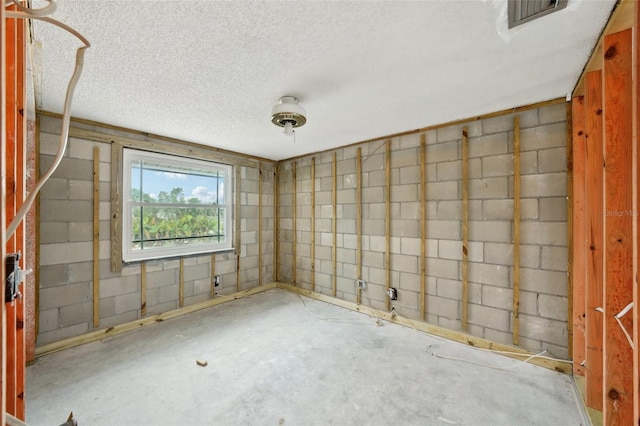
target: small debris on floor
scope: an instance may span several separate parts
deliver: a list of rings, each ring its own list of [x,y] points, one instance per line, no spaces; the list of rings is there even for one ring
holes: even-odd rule
[[[285,419],[284,418],[280,418],[278,424],[281,425],[285,423]]]
[[[197,361],[196,359],[196,364],[199,366],[206,367],[208,364],[209,363],[205,360],[198,359]]]

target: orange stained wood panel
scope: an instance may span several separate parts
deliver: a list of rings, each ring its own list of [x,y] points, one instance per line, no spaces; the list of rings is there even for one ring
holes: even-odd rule
[[[588,244],[586,236],[586,149],[585,144],[586,126],[584,95],[572,99],[572,159],[573,187],[572,192],[573,234],[573,255],[572,264],[573,286],[573,370],[575,375],[585,376],[584,364],[586,351],[585,327],[586,289],[586,268],[588,256]]]
[[[605,424],[615,425],[632,424],[634,399],[633,380],[631,373],[633,366],[633,350],[615,316],[632,301],[633,287],[633,242],[632,153],[632,29],[604,36],[604,90],[606,213],[606,276],[604,292],[605,307],[604,324],[605,335],[604,354],[604,414]],[[620,319],[624,327],[631,331],[633,325],[630,314]]]
[[[5,156],[6,138],[4,131],[6,127],[6,86],[4,78],[0,78],[0,122],[2,130],[0,137],[3,141],[0,144],[0,192],[2,192],[2,197],[0,197],[0,223],[5,223],[5,219],[6,213],[5,208],[6,204],[5,199],[5,180],[6,160]],[[6,413],[6,336],[4,332],[6,324],[5,317],[4,290],[4,286],[0,285],[0,370],[0,414]],[[5,33],[6,21],[4,16],[5,12],[4,7],[0,9],[0,65],[2,70],[6,70],[5,53]],[[5,227],[0,225],[0,248],[3,260],[6,253],[6,249],[4,244],[5,236]],[[0,266],[1,276],[5,277],[5,265],[4,261],[0,261]],[[0,425],[4,424],[4,415],[0,416]]]
[[[635,49],[634,53],[635,57],[635,84],[632,95],[635,107],[635,125],[633,138],[633,142],[636,147],[636,184],[640,175],[640,151],[638,144],[640,141],[640,4],[635,1],[635,18],[634,35]],[[638,391],[634,399],[634,424],[640,425],[640,314],[640,286],[637,275],[633,293],[634,301],[633,317],[634,329],[633,333],[635,345],[634,350],[633,377],[633,388]],[[638,204],[640,201],[640,193],[636,192],[637,198],[635,209],[638,209]],[[636,247],[640,247],[640,232],[638,232],[636,244]],[[636,275],[638,266],[640,259],[636,258]],[[636,216],[636,220],[640,222],[640,216]],[[640,185],[637,185],[637,191],[640,191]],[[640,223],[637,223],[637,229],[640,229]],[[640,249],[637,253],[640,255]]]
[[[602,82],[602,72],[598,70],[587,73],[585,79],[585,111],[586,133],[585,138],[587,183],[586,187],[587,227],[588,250],[586,286],[586,313],[585,321],[586,329],[586,402],[588,407],[601,411],[603,403],[602,397],[603,345],[603,314],[595,309],[603,307],[603,165]]]
[[[6,180],[5,191],[6,224],[10,223],[15,216],[16,198],[16,178],[15,174],[16,166],[17,114],[16,99],[18,66],[17,61],[17,29],[16,20],[8,18],[5,22],[5,37],[6,43],[5,58],[6,62],[5,93],[6,98],[5,153],[5,176]],[[17,415],[16,386],[17,382],[16,335],[16,303],[5,304],[6,310],[6,322],[4,331],[6,335],[6,411],[13,415]],[[14,235],[6,244],[6,253],[14,253],[16,249],[16,239]],[[4,262],[4,258],[0,261]]]

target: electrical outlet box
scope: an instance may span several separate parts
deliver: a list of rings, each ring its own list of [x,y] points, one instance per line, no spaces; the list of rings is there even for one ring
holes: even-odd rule
[[[398,296],[398,293],[396,288],[389,288],[387,293],[391,301],[392,300],[397,300]]]
[[[356,282],[357,288],[362,290],[366,290],[367,286],[367,284],[365,280],[361,279],[357,279]]]
[[[215,275],[214,278],[214,286],[217,287],[221,284],[221,275]]]

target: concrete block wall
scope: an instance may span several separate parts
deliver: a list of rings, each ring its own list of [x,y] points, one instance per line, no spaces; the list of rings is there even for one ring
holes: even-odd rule
[[[462,127],[467,126],[469,139],[469,236],[468,333],[507,345],[512,343],[513,251],[513,113],[425,132],[427,188],[426,283],[426,321],[448,329],[461,330],[462,266]],[[355,302],[355,279],[362,278],[368,282],[368,289],[362,293],[362,303],[380,309],[386,309],[385,272],[385,139],[296,159],[297,286],[310,289],[311,264],[310,249],[311,186],[316,185],[315,291],[331,295],[332,267],[332,157],[337,156],[337,298]],[[533,353],[547,348],[554,356],[567,357],[567,219],[566,103],[520,112],[521,166],[520,345]],[[391,139],[391,286],[399,289],[399,297],[392,304],[400,315],[420,320],[420,134],[409,134]],[[280,162],[280,208],[280,281],[291,282],[293,261],[293,161]],[[356,149],[362,148],[362,277],[357,276],[356,261]],[[316,163],[315,182],[310,182],[311,157]]]
[[[41,191],[39,216],[40,236],[39,288],[40,288],[38,346],[96,330],[93,326],[93,264],[92,255],[93,233],[93,148],[99,146],[100,158],[100,329],[106,328],[141,318],[141,263],[126,264],[120,272],[110,271],[110,232],[111,144],[71,138],[62,163]],[[258,266],[258,245],[259,168],[242,166],[240,170],[240,289],[247,289],[259,285],[258,267],[262,267],[263,283],[273,282],[274,164],[262,161],[262,264]],[[146,307],[148,315],[160,313],[178,308],[180,259],[146,261],[147,285]],[[184,257],[184,306],[207,300],[210,296],[212,255]],[[60,128],[60,119],[41,115],[39,119],[40,161],[40,173],[48,169],[56,154]],[[217,288],[217,295],[236,293],[236,278],[237,256],[232,252],[215,254],[215,272],[223,277],[221,286]],[[117,131],[103,127],[74,123],[75,127],[141,140],[142,135]]]

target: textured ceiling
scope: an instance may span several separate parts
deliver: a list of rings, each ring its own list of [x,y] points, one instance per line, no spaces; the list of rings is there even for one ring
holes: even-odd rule
[[[564,96],[571,92],[613,7],[615,0],[569,1],[568,8],[508,31],[506,0],[345,2],[341,1],[115,1],[59,0],[54,17],[78,30],[91,41],[72,111],[74,116],[277,160],[426,126]],[[37,100],[41,109],[60,113],[79,41],[61,30],[41,22],[34,23],[35,39],[42,42],[42,49],[36,51],[36,66],[41,78]],[[308,123],[296,131],[296,141],[270,122],[271,107],[284,95],[296,95],[307,112]]]

